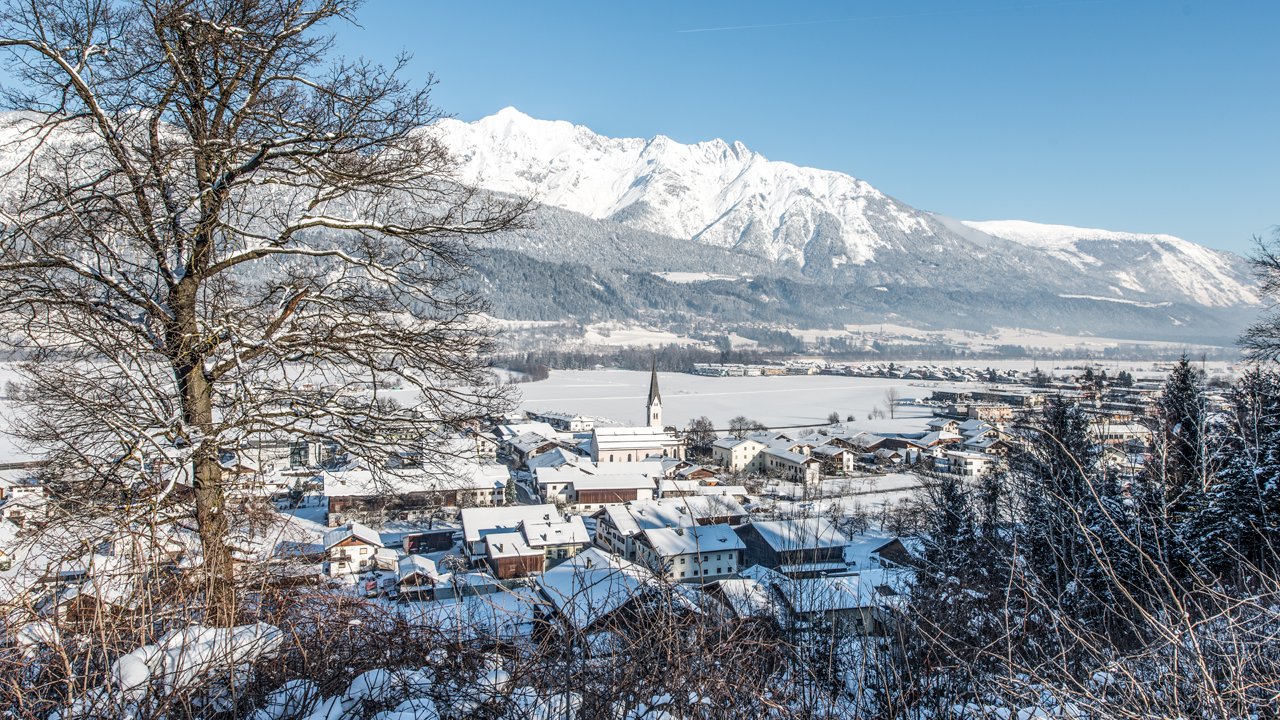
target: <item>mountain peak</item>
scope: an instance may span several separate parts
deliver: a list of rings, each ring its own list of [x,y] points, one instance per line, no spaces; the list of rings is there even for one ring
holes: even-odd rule
[[[760,260],[779,269],[829,281],[865,275],[883,286],[902,271],[904,279],[938,288],[968,281],[937,271],[943,262],[963,273],[985,273],[998,262],[1037,270],[1034,283],[1053,282],[1068,296],[1088,285],[1090,294],[1143,301],[1186,300],[1202,305],[1227,306],[1257,302],[1244,261],[1168,235],[1146,235],[1012,221],[958,223],[913,208],[846,174],[769,160],[737,141],[712,140],[686,145],[660,133],[650,138],[611,138],[566,121],[539,120],[510,107],[474,123],[443,121],[437,126],[443,143],[460,159],[459,179],[487,189],[534,198],[538,202],[636,229],[719,248]]]

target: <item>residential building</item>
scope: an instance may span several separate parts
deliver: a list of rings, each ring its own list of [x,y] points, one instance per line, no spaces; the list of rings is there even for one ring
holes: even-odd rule
[[[749,438],[726,437],[718,439],[712,444],[712,456],[715,463],[730,472],[761,473],[764,468],[764,458],[760,455],[768,446],[763,442]]]
[[[328,562],[330,576],[337,577],[369,571],[375,568],[377,551],[385,547],[378,532],[361,524],[353,522],[326,532],[324,538],[324,549]]]
[[[595,540],[596,545],[630,560],[637,559],[637,537],[645,530],[661,528],[687,527],[720,524],[736,524],[746,521],[747,513],[736,499],[727,495],[706,495],[673,498],[646,502],[638,502],[609,506],[593,514],[597,521]]]
[[[741,558],[745,545],[728,523],[697,526],[652,528],[642,531],[636,539],[636,563],[670,579],[682,582],[699,582],[719,579],[736,574],[742,566]]]
[[[848,568],[844,560],[844,552],[850,541],[824,517],[814,517],[767,521],[753,521],[734,529],[746,546],[746,564],[763,566],[793,577],[799,577],[829,572],[842,572]]]

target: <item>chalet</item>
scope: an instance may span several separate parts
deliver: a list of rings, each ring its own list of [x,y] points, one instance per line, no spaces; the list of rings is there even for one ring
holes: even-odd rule
[[[926,423],[926,428],[932,432],[943,432],[957,434],[960,423],[961,422],[953,418],[940,417],[932,419]]]
[[[644,530],[720,524],[737,524],[745,521],[747,513],[733,497],[705,495],[673,498],[644,503],[634,502],[619,506],[609,506],[595,513],[597,523],[595,543],[604,549],[631,560],[637,559],[637,538]]]
[[[742,553],[746,546],[727,523],[686,527],[655,528],[642,531],[636,540],[637,562],[657,573],[679,582],[701,582],[735,575],[742,566]]]
[[[446,527],[437,529],[411,533],[403,535],[401,539],[401,546],[406,553],[413,554],[423,554],[451,550],[454,545],[454,536],[457,531],[453,528]]]
[[[354,522],[324,533],[324,550],[328,559],[330,576],[335,577],[359,573],[374,569],[377,551],[384,547],[379,533],[365,526]]]
[[[399,560],[397,566],[397,580],[400,596],[408,600],[429,600],[434,598],[434,587],[439,583],[441,576],[436,563],[432,560],[419,554],[409,554]]]
[[[567,491],[569,507],[575,512],[590,512],[611,505],[615,505],[633,501],[645,501],[654,499],[656,487],[655,482],[651,477],[635,474],[606,474],[602,475],[584,475],[574,479]]]
[[[546,559],[542,550],[532,547],[525,538],[522,525],[521,530],[502,533],[495,533],[485,536],[485,559],[495,577],[499,579],[508,579],[528,576],[543,572]]]
[[[988,435],[977,438],[966,440],[962,446],[963,451],[981,453],[1006,458],[1013,448],[1012,444],[997,435]]]
[[[844,552],[849,540],[824,517],[763,521],[754,521],[736,528],[735,532],[741,537],[746,547],[746,565],[759,565],[776,570],[788,576],[799,577],[829,572],[843,572],[848,568],[844,560]]]

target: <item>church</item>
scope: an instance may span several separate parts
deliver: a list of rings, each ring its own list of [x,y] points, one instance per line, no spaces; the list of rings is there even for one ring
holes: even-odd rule
[[[595,463],[624,462],[635,462],[650,457],[668,457],[678,459],[685,459],[685,445],[683,439],[679,438],[673,428],[664,428],[662,422],[662,407],[655,362],[651,375],[650,387],[646,407],[647,425],[638,427],[597,427],[593,429],[590,446],[591,458]]]

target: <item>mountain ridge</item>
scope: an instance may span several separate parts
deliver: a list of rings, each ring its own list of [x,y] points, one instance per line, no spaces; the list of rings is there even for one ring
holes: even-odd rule
[[[765,158],[740,142],[712,140],[686,145],[661,135],[650,138],[611,138],[570,122],[534,119],[511,107],[471,123],[444,119],[434,129],[460,162],[460,180],[486,189],[523,196],[609,224],[683,240],[759,260],[774,274],[798,273],[819,282],[870,285],[900,282],[938,288],[941,274],[960,288],[985,290],[1015,283],[1062,295],[1085,295],[1143,303],[1171,302],[1225,308],[1258,303],[1245,260],[1168,235],[1114,232],[1013,221],[986,223],[957,220],[915,208],[876,189],[866,181],[835,171],[810,168]],[[966,277],[966,272],[989,276],[987,285]],[[1052,228],[1053,242],[1036,243]]]

